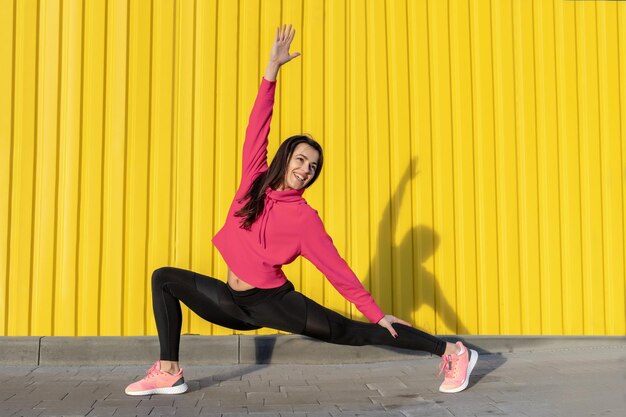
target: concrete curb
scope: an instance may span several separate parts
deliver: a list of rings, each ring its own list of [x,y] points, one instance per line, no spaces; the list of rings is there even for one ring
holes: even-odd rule
[[[260,336],[256,335],[210,336],[185,335],[181,337],[180,355],[182,365],[219,365],[269,363],[276,364],[331,364],[384,362],[429,357],[428,353],[376,346],[364,346],[358,347],[334,345],[297,335],[280,335]],[[130,337],[0,337],[0,365],[35,366],[98,365],[144,365],[155,360],[159,354],[158,338],[154,336]],[[626,337],[598,337],[588,336],[562,337],[540,336],[536,337],[522,336],[441,336],[448,341],[463,340],[465,344],[484,354],[495,354],[538,351],[580,349],[626,346]]]

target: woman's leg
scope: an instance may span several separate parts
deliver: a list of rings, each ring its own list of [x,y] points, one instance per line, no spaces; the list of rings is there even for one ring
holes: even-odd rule
[[[395,338],[384,328],[377,324],[365,323],[349,319],[333,311],[322,306],[300,293],[293,290],[287,289],[272,296],[262,303],[253,307],[250,317],[254,319],[254,324],[265,327],[270,327],[289,332],[301,334],[331,343],[356,346],[365,345],[384,345],[429,352],[438,356],[443,355],[447,347],[446,342],[434,336],[409,326],[397,324],[392,324],[400,337]]]
[[[306,326],[303,335],[314,336],[328,327],[328,333],[322,333],[324,340],[331,343],[356,346],[367,345],[385,345],[414,350],[425,351],[440,356],[446,351],[446,342],[434,336],[412,327],[400,324],[392,324],[398,335],[397,339],[393,337],[388,330],[377,324],[361,322],[349,319],[335,312],[324,307],[305,297],[307,315]]]
[[[152,293],[153,307],[160,343],[160,360],[178,362],[179,347],[182,318],[180,300],[202,318],[212,323],[229,328],[241,330],[252,330],[260,328],[245,322],[239,318],[240,314],[225,283],[216,279],[178,268],[164,267],[154,271],[152,278]]]

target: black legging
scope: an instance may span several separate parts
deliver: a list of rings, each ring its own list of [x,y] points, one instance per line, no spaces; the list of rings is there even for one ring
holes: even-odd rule
[[[311,337],[332,343],[346,345],[385,345],[415,350],[426,351],[439,356],[443,355],[446,345],[443,340],[411,327],[399,324],[392,324],[398,334],[398,338],[392,337],[388,330],[376,324],[366,323],[352,320],[322,306],[294,290],[293,284],[289,281],[279,287],[271,289],[254,289],[243,291],[235,291],[222,281],[190,271],[169,267],[164,267],[154,271],[152,278],[152,292],[153,306],[160,343],[160,360],[178,361],[182,314],[179,300],[205,320],[224,327],[240,330],[252,330],[267,327]]]

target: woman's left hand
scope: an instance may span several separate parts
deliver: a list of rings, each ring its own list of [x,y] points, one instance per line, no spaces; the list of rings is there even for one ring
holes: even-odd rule
[[[290,24],[289,27],[285,25],[276,29],[276,36],[271,50],[270,57],[265,73],[264,78],[269,81],[275,81],[279,70],[281,66],[295,58],[301,55],[297,52],[290,54],[289,49],[295,35],[295,28],[294,30]]]
[[[395,339],[399,336],[391,324],[395,323],[401,324],[412,327],[411,324],[396,317],[392,315],[385,315],[380,321],[379,319],[378,325],[382,326],[388,330]]]
[[[280,66],[301,55],[298,51],[290,55],[289,49],[295,35],[295,31],[290,23],[288,27],[285,25],[276,29],[276,34],[270,55],[270,62]]]

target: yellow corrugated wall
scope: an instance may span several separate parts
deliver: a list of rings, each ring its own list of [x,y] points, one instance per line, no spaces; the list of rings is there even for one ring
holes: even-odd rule
[[[269,147],[271,156],[283,138],[303,131],[314,135],[324,146],[326,161],[321,180],[304,194],[311,205],[318,209],[336,245],[385,311],[412,321],[429,332],[471,334],[625,335],[626,113],[626,3],[610,1],[490,0],[176,0],[0,0],[0,335],[155,335],[150,286],[151,271],[162,265],[178,266],[225,279],[226,265],[209,241],[223,222],[240,177],[240,155],[247,119],[278,24],[291,21],[298,31],[292,49],[303,55],[281,70]],[[336,311],[362,318],[307,261],[297,261],[284,269],[299,290]],[[183,333],[230,334],[229,330],[210,325],[184,307]]]

